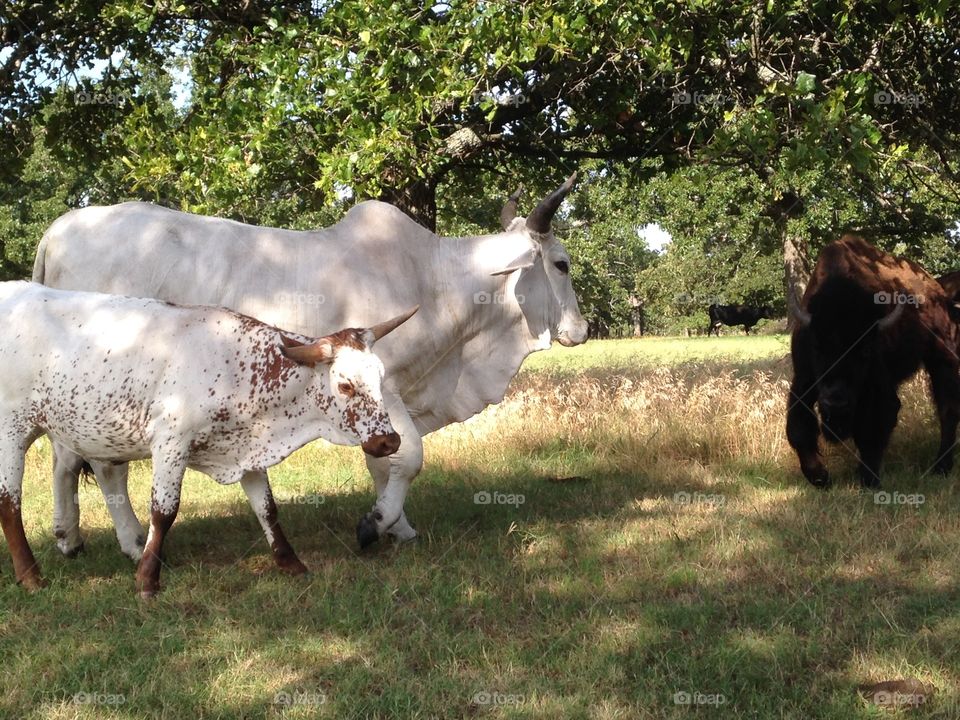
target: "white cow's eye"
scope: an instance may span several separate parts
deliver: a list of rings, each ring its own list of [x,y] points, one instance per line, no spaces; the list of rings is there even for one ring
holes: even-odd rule
[[[555,261],[554,265],[561,273],[566,274],[569,272],[569,263],[566,261]]]
[[[355,394],[355,389],[352,383],[346,382],[341,382],[338,386],[338,390],[344,395],[348,397],[353,397]]]

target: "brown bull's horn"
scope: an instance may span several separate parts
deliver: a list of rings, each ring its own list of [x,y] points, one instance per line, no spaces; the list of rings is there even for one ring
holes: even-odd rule
[[[811,314],[802,308],[798,302],[792,297],[788,301],[788,309],[790,314],[794,319],[799,327],[806,327],[810,325],[812,318]]]
[[[897,320],[904,310],[904,304],[898,303],[890,313],[878,321],[878,327],[881,332],[883,332],[887,330],[895,324]]]
[[[372,336],[374,340],[379,340],[402,324],[415,314],[419,310],[420,306],[419,304],[411,309],[391,319],[368,328],[367,330]]]
[[[574,171],[560,187],[540,202],[527,218],[526,223],[527,228],[534,232],[543,234],[550,232],[551,222],[553,217],[563,200],[570,191],[578,175]]]
[[[514,193],[509,196],[501,211],[500,216],[501,225],[505,231],[517,216],[518,200],[523,191],[522,184]]]

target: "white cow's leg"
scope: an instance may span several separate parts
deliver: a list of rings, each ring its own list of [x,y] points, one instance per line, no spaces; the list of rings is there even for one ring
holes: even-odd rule
[[[91,466],[94,470],[108,509],[111,515],[122,552],[136,562],[142,557],[145,540],[143,528],[133,509],[127,492],[128,480],[128,463],[115,464],[91,461]]]
[[[272,550],[275,561],[282,571],[296,575],[307,573],[307,568],[299,559],[287,540],[278,521],[278,513],[266,472],[247,472],[241,479],[241,485],[260,523]]]
[[[366,465],[373,478],[377,493],[378,499],[384,496],[390,475],[390,457],[377,458],[365,454]],[[415,539],[417,535],[416,531],[409,523],[403,510],[399,518],[386,532],[392,536],[399,542],[405,542]]]
[[[357,539],[362,548],[376,541],[404,517],[403,506],[411,482],[421,470],[423,462],[423,446],[421,437],[398,395],[388,391],[383,394],[392,425],[401,438],[400,449],[388,458],[389,472],[384,488],[378,487],[378,498],[372,510],[361,519],[357,528]],[[398,539],[409,540],[417,535],[404,518],[404,526],[398,528]]]
[[[78,490],[78,484],[84,460],[66,447],[55,442],[52,444],[53,468],[54,533],[58,548],[66,557],[74,557],[84,549],[84,542],[80,532],[79,522],[80,516]]]
[[[179,453],[171,446],[160,445],[153,453],[153,461],[154,465],[150,525],[144,550],[136,572],[136,586],[142,598],[150,598],[156,595],[160,588],[161,551],[165,536],[175,520],[179,508],[182,480],[186,468],[185,453]]]

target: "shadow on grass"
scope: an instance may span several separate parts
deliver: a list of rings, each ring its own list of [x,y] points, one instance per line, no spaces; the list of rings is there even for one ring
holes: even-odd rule
[[[11,717],[222,717],[299,716],[342,717],[636,717],[875,718],[883,715],[856,695],[860,683],[916,674],[939,690],[913,717],[957,717],[956,668],[960,666],[960,588],[956,559],[960,553],[960,501],[955,478],[921,477],[936,446],[920,424],[897,431],[883,487],[926,496],[920,506],[882,505],[847,481],[824,493],[807,486],[794,465],[716,461],[710,482],[696,468],[647,454],[612,459],[548,442],[530,442],[499,467],[462,460],[454,473],[429,465],[412,490],[407,510],[422,539],[398,550],[386,541],[367,554],[355,551],[354,526],[374,498],[368,489],[342,489],[321,505],[283,504],[280,522],[313,575],[305,579],[285,578],[274,569],[261,530],[241,494],[217,504],[215,516],[185,510],[169,535],[163,593],[155,603],[142,603],[133,596],[133,565],[119,553],[111,530],[87,530],[88,552],[72,562],[61,558],[49,536],[34,543],[52,586],[33,596],[14,586],[6,553],[0,578],[0,715]],[[854,460],[837,449],[829,457],[835,477],[852,476]],[[83,697],[124,697],[119,705],[74,703],[77,692]],[[476,493],[501,493],[504,502],[475,503]],[[553,466],[574,469],[570,480],[543,471]]]

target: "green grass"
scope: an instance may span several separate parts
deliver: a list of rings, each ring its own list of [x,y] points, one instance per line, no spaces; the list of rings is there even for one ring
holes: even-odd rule
[[[789,336],[780,334],[770,335],[754,335],[750,337],[730,335],[706,337],[649,337],[586,343],[573,349],[555,345],[548,351],[533,354],[524,362],[524,369],[535,372],[540,371],[567,373],[589,370],[619,371],[638,366],[699,362],[723,362],[740,364],[778,358],[789,353]]]
[[[879,505],[853,483],[854,464],[847,448],[833,448],[826,455],[838,485],[826,493],[807,487],[783,438],[784,338],[765,336],[599,342],[533,355],[503,404],[427,439],[425,470],[413,486],[406,510],[421,539],[398,549],[386,542],[362,555],[355,548],[354,526],[374,500],[359,452],[315,443],[271,472],[277,496],[314,500],[281,505],[281,522],[312,576],[304,580],[280,575],[239,487],[221,487],[201,475],[189,474],[179,517],[168,538],[160,598],[144,603],[135,597],[132,564],[120,554],[96,487],[81,487],[86,552],[72,561],[58,555],[52,536],[48,445],[41,440],[28,456],[25,505],[27,532],[50,586],[32,595],[14,584],[7,553],[0,562],[0,718],[302,718],[817,718],[843,720],[892,716],[859,697],[860,684],[912,676],[936,687],[936,695],[920,709],[893,716],[960,718],[960,497],[955,480],[924,475],[936,448],[935,425],[920,382],[909,386],[884,475],[884,489],[926,496],[920,506]],[[136,509],[143,518],[149,493],[148,463],[138,463],[131,478]],[[524,497],[519,506],[474,504],[473,494],[484,490]],[[676,705],[673,696],[684,692],[723,697],[723,705]]]

